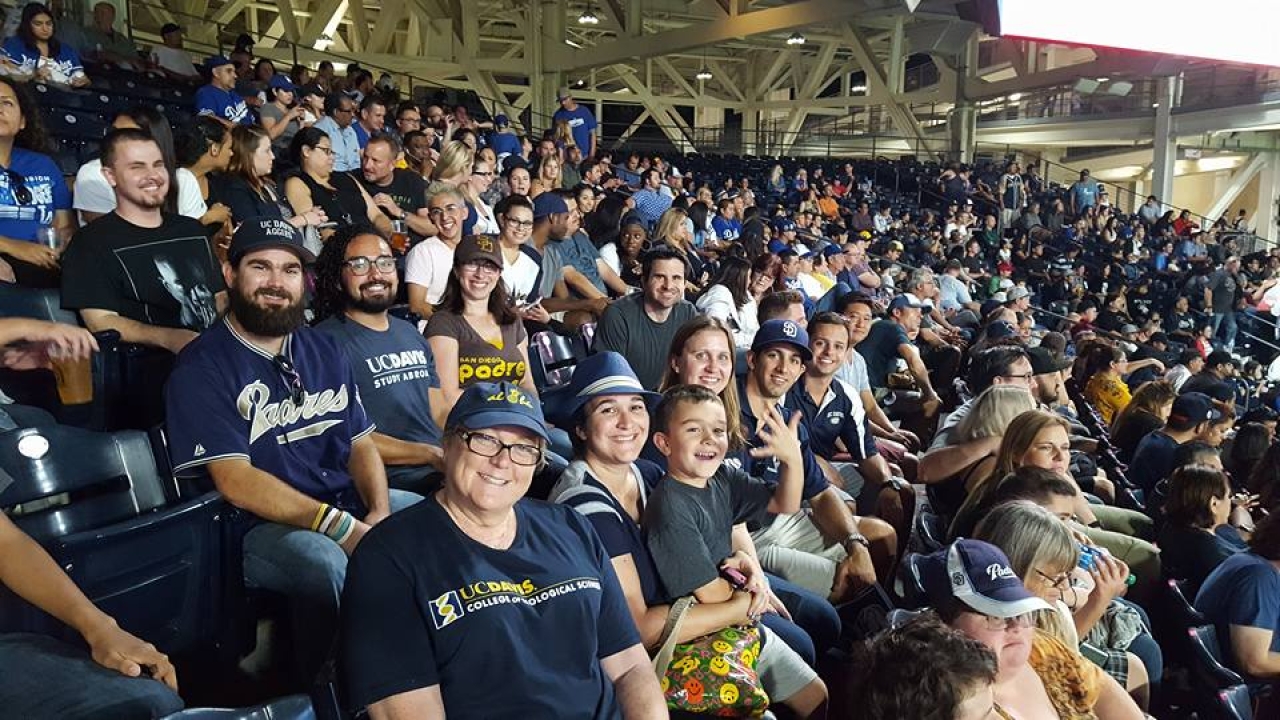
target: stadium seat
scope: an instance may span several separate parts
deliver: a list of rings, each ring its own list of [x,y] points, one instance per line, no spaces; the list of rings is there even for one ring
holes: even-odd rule
[[[62,425],[36,429],[19,429],[0,434],[0,469],[15,481],[0,495],[0,505],[19,527],[41,544],[93,602],[119,622],[120,626],[173,655],[217,645],[222,622],[224,574],[222,524],[228,507],[219,494],[210,493],[177,505],[166,505],[161,477],[145,434],[139,432],[95,433]],[[75,641],[74,633],[6,590],[0,593],[0,630],[45,633]]]
[[[101,351],[95,355],[95,405],[94,428],[107,430],[130,429],[146,430],[164,422],[163,387],[173,367],[175,356],[164,350],[120,341],[119,334],[114,331],[94,333]]]
[[[108,111],[111,105],[111,98],[109,94],[91,89],[73,89],[40,83],[34,83],[31,85],[37,104],[42,108],[57,108],[86,111],[96,113]]]
[[[1192,654],[1191,667],[1193,676],[1203,688],[1218,690],[1245,683],[1243,678],[1235,671],[1227,667],[1223,661],[1222,652],[1215,627],[1211,625],[1203,625],[1187,629],[1187,636],[1191,643]]]
[[[1253,720],[1254,716],[1252,704],[1252,699],[1248,686],[1242,684],[1219,690],[1215,697],[1216,703],[1216,710],[1223,720]]]
[[[897,628],[904,625],[920,615],[922,611],[897,608],[888,613],[889,628]]]
[[[942,517],[927,510],[922,509],[917,512],[915,520],[916,532],[925,552],[934,552],[943,548],[946,542],[946,530]]]
[[[31,289],[8,283],[0,283],[0,317],[22,317],[78,325],[78,319],[75,312],[62,309],[60,303],[60,292],[56,289]]]
[[[531,344],[535,350],[531,358],[536,386],[541,391],[550,390],[568,383],[580,356],[580,352],[571,338],[547,331],[534,334]]]
[[[49,110],[46,115],[46,121],[50,132],[55,136],[60,138],[83,139],[99,139],[103,137],[107,126],[105,121],[101,114],[87,111],[55,108]]]
[[[902,606],[910,608],[919,608],[927,604],[919,566],[922,555],[918,553],[907,553],[902,559],[898,567],[894,588],[897,595],[901,600]]]
[[[315,720],[317,716],[312,706],[311,700],[305,695],[291,695],[258,706],[236,709],[214,708],[191,708],[166,716],[161,720]]]

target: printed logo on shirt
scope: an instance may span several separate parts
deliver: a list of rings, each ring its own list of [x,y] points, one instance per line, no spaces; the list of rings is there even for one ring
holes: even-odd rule
[[[464,356],[459,358],[459,383],[464,384],[472,380],[497,382],[503,380],[518,382],[524,375],[527,369],[525,361],[506,361],[494,356]]]
[[[508,581],[481,581],[471,582],[458,589],[446,592],[429,602],[432,618],[437,630],[447,627],[463,617],[489,608],[506,605],[518,605],[535,606],[585,590],[601,591],[602,587],[598,577],[580,577],[565,580],[543,588],[536,587],[532,580],[526,578],[519,583]]]
[[[845,416],[843,412],[831,412],[828,417],[828,422],[833,425],[837,425],[841,424],[844,420]]]
[[[193,457],[201,457],[206,454],[206,450],[202,444],[197,444],[193,452]]]
[[[430,363],[424,350],[410,350],[397,353],[381,354],[365,358],[366,365],[374,378],[373,387],[375,389],[413,380],[430,379]]]
[[[295,405],[290,397],[275,403],[269,402],[271,390],[260,381],[255,381],[243,388],[237,399],[237,409],[242,418],[251,422],[249,441],[251,445],[269,431],[290,426],[302,421],[307,421],[326,415],[343,412],[349,407],[349,397],[345,383],[336,389],[327,389],[319,393],[305,393],[301,405]],[[341,423],[340,419],[323,421],[292,430],[277,440],[283,444],[321,435],[329,429]]]

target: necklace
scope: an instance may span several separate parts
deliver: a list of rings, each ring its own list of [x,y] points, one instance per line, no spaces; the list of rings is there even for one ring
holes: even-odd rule
[[[514,539],[515,531],[515,514],[513,508],[509,513],[495,533],[490,529],[468,520],[464,522],[463,517],[454,511],[450,503],[440,500],[439,504],[446,512],[462,532],[475,541],[493,549],[506,550]],[[486,531],[481,534],[480,530]]]

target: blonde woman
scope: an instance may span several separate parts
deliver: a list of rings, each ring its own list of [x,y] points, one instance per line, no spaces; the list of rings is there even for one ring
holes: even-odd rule
[[[457,185],[472,212],[477,216],[472,233],[479,235],[496,235],[502,231],[492,208],[482,198],[492,184],[496,173],[492,162],[478,156],[473,165],[470,175]]]
[[[689,278],[686,288],[690,295],[696,295],[708,280],[705,274],[705,263],[694,246],[694,225],[688,214],[684,209],[673,207],[665,211],[658,220],[654,234],[651,240],[652,245],[667,245],[683,253],[689,264]]]
[[[1011,385],[993,385],[977,397],[971,410],[957,427],[955,434],[957,444],[985,438],[1003,436],[1014,419],[1023,413],[1036,408],[1035,400],[1024,387]],[[991,476],[996,462],[996,455],[989,455],[973,466],[965,480],[966,491],[971,494]],[[994,476],[1002,478],[1005,473]]]
[[[445,145],[431,173],[431,180],[457,186],[468,180],[471,171],[475,164],[475,152],[463,142],[452,142]]]
[[[533,176],[530,187],[529,194],[530,199],[536,198],[541,193],[561,188],[562,184],[562,164],[559,158],[554,155],[549,155],[541,158],[535,165],[533,169]]]
[[[1129,568],[1121,561],[1095,554],[1096,549],[1086,545],[1092,555],[1090,572],[1079,568],[1080,545],[1067,525],[1049,511],[1029,501],[1015,501],[995,507],[978,525],[974,537],[999,547],[1009,557],[1011,569],[1021,578],[1026,589],[1054,606],[1055,610],[1037,613],[1036,625],[1072,648],[1086,647],[1097,664],[1128,691],[1138,705],[1146,707],[1149,697],[1149,674],[1146,663],[1127,649],[1133,642],[1150,643],[1157,654],[1150,661],[1162,668],[1157,647],[1144,626],[1144,618],[1130,606],[1115,601],[1124,590]],[[1104,616],[1110,620],[1105,628],[1098,625]]]

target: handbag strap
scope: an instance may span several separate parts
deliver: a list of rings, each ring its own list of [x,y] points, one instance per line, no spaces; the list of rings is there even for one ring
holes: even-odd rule
[[[664,675],[672,659],[680,628],[683,623],[686,613],[695,601],[693,596],[685,596],[677,600],[670,608],[662,634],[660,647],[654,657],[653,664],[655,671],[660,679]]]

